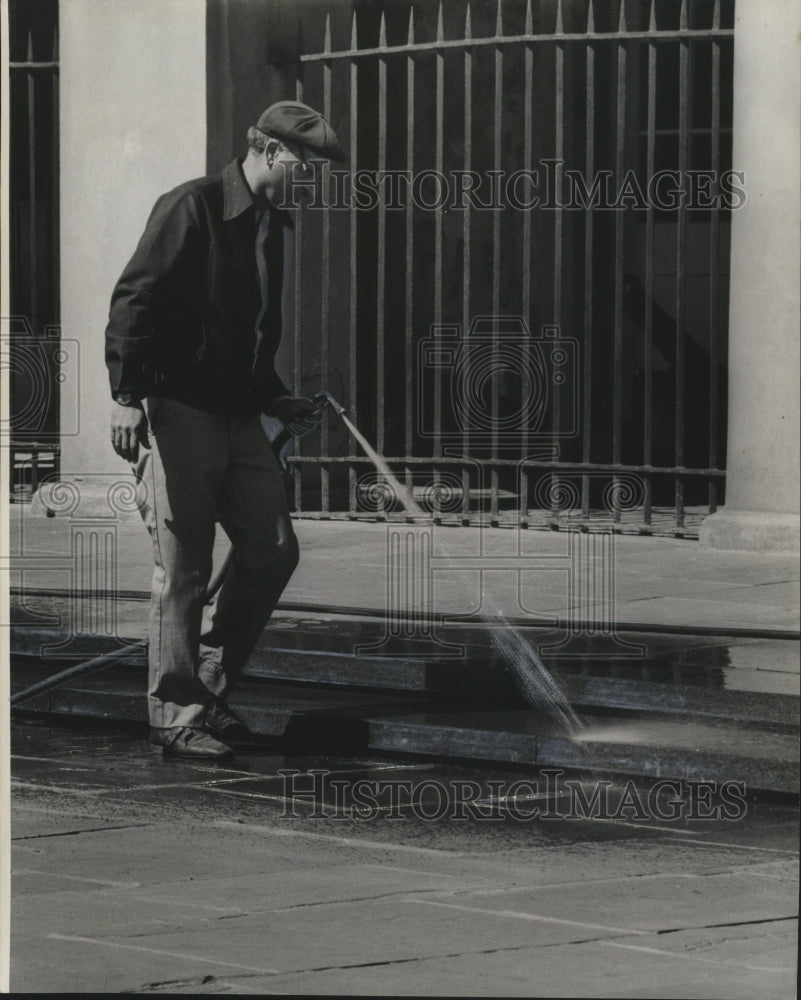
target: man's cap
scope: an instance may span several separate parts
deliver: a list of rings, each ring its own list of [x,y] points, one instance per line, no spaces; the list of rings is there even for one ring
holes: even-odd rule
[[[265,134],[302,145],[316,155],[340,162],[347,158],[339,144],[335,132],[321,114],[305,104],[294,101],[282,101],[273,104],[265,110],[258,120],[256,127]]]

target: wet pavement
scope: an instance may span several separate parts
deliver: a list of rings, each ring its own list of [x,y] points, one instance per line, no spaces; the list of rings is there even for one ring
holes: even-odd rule
[[[23,992],[132,992],[458,996],[786,998],[794,993],[797,937],[798,800],[693,782],[623,781],[588,772],[505,765],[475,766],[399,754],[336,755],[303,753],[268,743],[219,766],[167,760],[150,750],[143,726],[31,721],[12,725],[13,810],[12,989]]]
[[[574,636],[568,651],[559,643],[565,634],[549,629],[527,629],[522,634],[541,657],[585,726],[577,740],[555,724],[547,703],[530,705],[483,628],[446,626],[426,637],[389,634],[386,622],[344,616],[282,612],[271,621],[249,663],[245,682],[233,694],[232,704],[256,733],[283,739],[284,746],[340,754],[384,752],[437,755],[452,759],[594,768],[598,773],[743,781],[751,789],[799,792],[798,644],[790,639],[619,632],[605,651],[603,637]],[[80,677],[22,704],[19,711],[145,722],[145,660],[141,652],[128,662]],[[96,652],[130,641],[129,637],[70,637],[26,623],[18,605],[14,610],[12,684],[16,692]],[[55,611],[64,598],[39,597],[39,611]]]
[[[485,625],[437,620],[429,627],[390,623],[376,615],[357,616],[332,612],[278,611],[273,615],[248,666],[253,675],[299,680],[306,676],[318,681],[317,669],[325,665],[319,654],[326,653],[335,663],[324,676],[327,683],[379,685],[401,689],[431,687],[434,680],[447,687],[448,674],[462,681],[469,666],[478,664],[481,670],[470,681],[489,676],[488,688],[495,688],[505,665]],[[769,635],[755,636],[684,629],[673,633],[658,628],[587,633],[531,624],[527,627],[508,626],[526,639],[550,667],[564,675],[589,675],[733,691],[799,695],[799,645],[797,639]],[[67,664],[135,642],[147,634],[149,599],[145,596],[110,599],[115,617],[108,628],[90,632],[88,615],[81,628],[70,628],[82,599],[71,593],[33,591],[10,596],[12,650]],[[293,654],[298,668],[292,671],[289,654]]]
[[[614,538],[615,601],[568,587],[569,533],[431,528],[431,609],[437,627],[388,591],[388,543],[397,525],[296,520],[303,558],[232,702],[266,742],[220,766],[165,760],[147,746],[142,656],[39,697],[14,714],[12,988],[17,991],[465,996],[782,998],[793,995],[796,969],[798,801],[798,561],[795,554],[713,553],[683,539]],[[16,690],[57,670],[145,635],[151,554],[137,514],[117,511],[102,527],[115,552],[107,573],[81,563],[75,540],[99,530],[96,510],[50,519],[23,508],[11,511],[12,685]],[[525,703],[477,617],[485,597],[520,625],[585,723],[582,741],[571,740]]]

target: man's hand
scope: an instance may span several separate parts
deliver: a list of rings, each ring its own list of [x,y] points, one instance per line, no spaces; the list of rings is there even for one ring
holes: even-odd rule
[[[272,405],[268,415],[274,416],[283,423],[293,435],[302,435],[316,428],[321,423],[322,414],[312,399],[305,397],[294,397],[284,396],[278,398]]]
[[[135,463],[138,459],[140,445],[150,449],[147,418],[141,405],[123,405],[113,400],[111,414],[111,440],[115,452],[128,462]]]

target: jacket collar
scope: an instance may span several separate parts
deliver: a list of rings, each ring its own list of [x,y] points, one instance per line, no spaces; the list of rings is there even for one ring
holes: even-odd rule
[[[253,211],[257,208],[253,195],[245,179],[242,169],[240,159],[235,159],[222,170],[223,200],[223,220],[228,221],[238,217],[248,210]],[[274,219],[280,224],[290,229],[294,229],[294,223],[287,211],[275,209],[270,206]]]

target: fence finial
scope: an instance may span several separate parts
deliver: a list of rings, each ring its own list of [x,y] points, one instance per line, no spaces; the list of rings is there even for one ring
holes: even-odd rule
[[[379,37],[378,48],[387,48],[386,23],[385,11],[382,10],[380,17],[379,28]]]
[[[466,6],[464,34],[465,41],[472,38],[471,9],[469,0]]]
[[[588,6],[587,21],[586,31],[589,32],[595,32],[594,10],[593,0],[589,0]]]
[[[714,0],[713,11],[713,20],[712,27],[716,30],[720,29],[721,21],[720,4],[720,0]]]
[[[330,12],[326,14],[324,37],[323,52],[326,54],[331,52],[331,35]]]
[[[688,28],[688,11],[687,0],[682,0],[680,18],[680,29],[683,30]]]
[[[502,5],[502,0],[498,0],[497,12],[496,21],[496,37],[503,37]]]
[[[618,30],[625,33],[628,29],[626,15],[626,0],[621,0],[620,7],[620,13]]]
[[[412,3],[409,9],[409,16],[407,36],[407,45],[414,45],[414,7]]]
[[[533,17],[531,0],[527,0],[526,12],[525,17],[524,33],[530,36],[533,32]]]
[[[356,9],[354,8],[352,15],[351,36],[350,47],[353,52],[357,49],[357,26]]]
[[[444,40],[443,17],[443,9],[442,0],[440,0],[438,7],[437,25],[436,34],[436,41],[440,42]]]
[[[656,0],[651,0],[650,5],[649,27],[648,31],[654,33],[657,29],[656,18]]]
[[[557,0],[556,13],[556,19],[555,34],[560,35],[564,33],[564,25],[562,4],[562,0]]]

